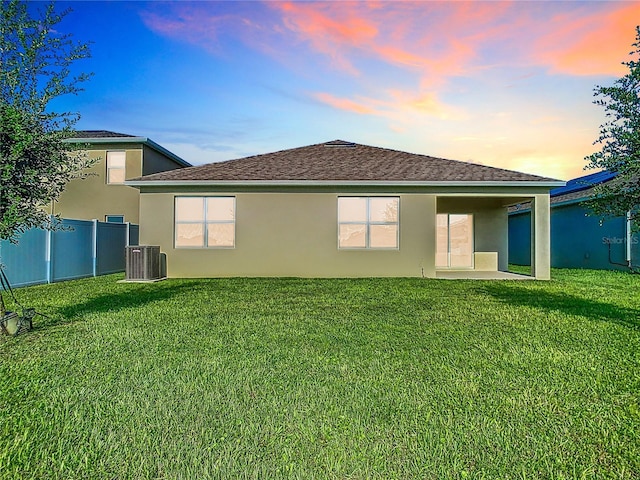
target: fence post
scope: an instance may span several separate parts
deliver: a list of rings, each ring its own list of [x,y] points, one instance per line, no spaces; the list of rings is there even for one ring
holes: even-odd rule
[[[632,212],[628,211],[626,214],[626,237],[625,241],[626,251],[626,258],[627,264],[631,267],[632,264],[631,251],[632,242],[633,238],[632,233]]]
[[[130,244],[130,222],[126,222],[126,236],[125,247],[128,247]]]
[[[45,249],[46,280],[47,283],[52,283],[53,279],[53,230],[49,229],[46,234]],[[54,215],[51,215],[51,224],[55,221]]]
[[[92,222],[92,273],[93,277],[97,277],[97,254],[98,232],[97,228],[98,224],[98,219],[93,219]]]

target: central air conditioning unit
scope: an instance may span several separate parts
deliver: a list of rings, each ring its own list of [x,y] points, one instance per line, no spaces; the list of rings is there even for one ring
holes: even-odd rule
[[[157,280],[161,278],[161,271],[160,250],[160,246],[152,246],[145,245],[141,246],[126,246],[126,280],[136,281],[145,280]]]

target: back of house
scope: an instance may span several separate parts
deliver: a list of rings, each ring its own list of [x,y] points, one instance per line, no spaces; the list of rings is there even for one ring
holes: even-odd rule
[[[531,250],[532,276],[541,279],[549,279],[549,189],[565,183],[552,179],[498,168],[359,144],[340,140],[328,142],[222,162],[142,176],[125,183],[140,189],[140,240],[142,244],[159,245],[166,255],[168,276],[174,277],[277,276],[314,277],[365,277],[378,276],[437,277],[439,272],[462,271],[506,271],[508,267],[508,206],[529,201],[533,206],[533,246]]]

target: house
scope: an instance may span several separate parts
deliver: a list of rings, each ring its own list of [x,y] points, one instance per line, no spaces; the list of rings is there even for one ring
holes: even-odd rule
[[[305,277],[370,277],[374,276],[435,277],[442,271],[506,271],[508,267],[508,206],[530,201],[533,206],[533,277],[540,279],[549,279],[549,189],[565,183],[557,180],[486,166],[336,140],[329,142],[222,162],[142,176],[125,183],[140,189],[140,218],[141,244],[159,245],[166,256],[168,277],[286,276]]]
[[[139,210],[140,196],[139,190],[125,185],[126,179],[191,166],[181,158],[147,138],[106,131],[77,131],[77,137],[66,140],[87,149],[89,157],[98,160],[90,169],[88,178],[71,180],[59,200],[50,206],[49,213],[56,213],[63,217],[61,230],[52,231],[33,227],[20,235],[19,244],[15,245],[7,241],[0,241],[0,251],[7,275],[14,286],[24,286],[119,272],[125,269],[125,246],[138,244],[139,228],[132,224],[139,223]]]
[[[569,180],[565,186],[550,190],[551,266],[561,268],[618,269],[625,270],[631,265],[637,265],[640,260],[640,249],[638,238],[631,233],[631,221],[624,217],[619,217],[603,220],[591,214],[583,202],[591,197],[595,186],[607,182],[615,181],[616,172],[602,171]],[[530,265],[530,205],[526,203],[511,208],[509,215],[509,258],[513,264]]]
[[[66,141],[77,144],[86,144],[89,157],[98,160],[89,171],[90,175],[84,179],[75,179],[69,182],[59,200],[50,206],[50,213],[60,214],[63,218],[78,219],[97,219],[101,221],[139,223],[139,191],[124,184],[127,179],[191,166],[189,163],[146,137],[141,137],[101,130],[85,130],[77,132],[77,136]]]

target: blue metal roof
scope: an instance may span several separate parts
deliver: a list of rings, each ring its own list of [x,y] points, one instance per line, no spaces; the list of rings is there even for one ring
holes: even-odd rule
[[[580,177],[567,181],[566,186],[560,187],[550,190],[550,197],[554,197],[580,191],[608,181],[614,178],[617,174],[617,172],[612,172],[605,170]]]

